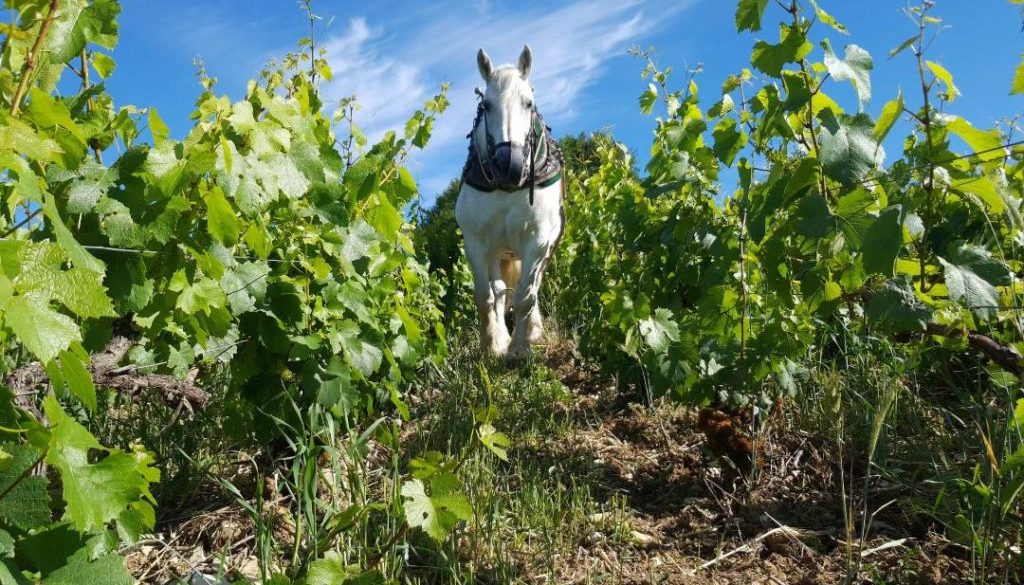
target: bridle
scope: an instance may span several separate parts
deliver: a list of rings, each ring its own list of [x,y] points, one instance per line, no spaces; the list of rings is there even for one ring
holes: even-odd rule
[[[469,156],[463,171],[462,180],[481,191],[501,190],[509,192],[521,189],[529,184],[529,204],[533,205],[536,186],[546,187],[561,178],[561,153],[550,137],[549,131],[535,106],[530,107],[530,128],[525,141],[525,149],[528,154],[529,162],[526,171],[513,188],[507,188],[498,182],[493,165],[493,156],[495,151],[503,146],[512,146],[511,141],[496,144],[489,130],[483,94],[477,87],[478,104],[473,128],[467,136],[470,140]],[[482,122],[485,139],[483,145],[479,144],[475,137],[477,130]],[[538,181],[538,161],[543,158],[542,167],[544,171]]]

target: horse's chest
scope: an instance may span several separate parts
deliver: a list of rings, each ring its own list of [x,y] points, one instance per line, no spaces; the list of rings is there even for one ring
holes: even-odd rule
[[[520,194],[497,192],[479,192],[471,188],[464,188],[459,197],[456,207],[456,219],[466,237],[487,243],[493,253],[515,256],[524,246],[540,244],[557,239],[561,228],[560,203],[557,197],[551,202],[551,194],[539,191],[535,194],[535,202],[532,207]]]

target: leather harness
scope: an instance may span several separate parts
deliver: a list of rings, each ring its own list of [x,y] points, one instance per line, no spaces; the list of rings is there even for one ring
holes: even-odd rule
[[[482,99],[478,105],[472,131],[466,136],[470,140],[468,156],[462,174],[461,181],[480,191],[489,192],[499,190],[512,193],[529,185],[529,203],[533,206],[535,189],[547,187],[562,179],[563,156],[551,134],[550,128],[545,125],[543,119],[534,107],[531,111],[531,130],[528,134],[526,147],[529,154],[529,163],[518,183],[510,188],[500,185],[493,168],[492,155],[495,145],[487,127],[487,119]],[[482,152],[475,138],[476,130],[482,121],[486,140],[485,148]]]

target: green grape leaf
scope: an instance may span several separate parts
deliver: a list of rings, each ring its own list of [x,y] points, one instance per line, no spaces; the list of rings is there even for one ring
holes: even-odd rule
[[[725,165],[731,166],[737,155],[746,145],[748,138],[746,132],[737,129],[737,124],[735,120],[731,118],[725,118],[716,125],[713,132],[714,141],[714,152],[717,158]]]
[[[82,551],[86,550],[88,537],[80,533],[68,522],[60,522],[36,530],[20,539],[16,546],[16,562],[21,569],[39,573],[45,575],[57,570],[71,562],[71,558]]]
[[[739,0],[735,15],[735,21],[737,32],[741,32],[747,30],[754,32],[761,30],[761,21],[769,0]]]
[[[430,478],[433,475],[442,471],[443,463],[443,455],[437,451],[426,451],[421,457],[413,459],[410,463],[411,472],[413,477],[421,480]]]
[[[51,435],[45,461],[60,472],[66,506],[64,516],[81,531],[90,531],[104,527],[107,523],[119,517],[125,509],[144,497],[153,500],[147,485],[159,478],[159,472],[151,467],[152,459],[145,452],[129,453],[105,449],[87,429],[65,413],[52,394],[44,402],[44,411],[51,424]],[[90,451],[106,452],[106,456],[94,463],[90,463]]]
[[[370,225],[389,242],[394,242],[404,222],[401,215],[394,207],[383,193],[378,193],[373,199],[364,215],[366,222]]]
[[[511,443],[509,437],[503,433],[496,431],[495,427],[490,423],[480,424],[477,430],[481,443],[499,458],[503,461],[508,461],[507,450]]]
[[[195,360],[195,351],[188,341],[184,341],[177,347],[171,347],[168,351],[167,365],[178,379],[184,379]]]
[[[198,278],[195,282],[189,283],[184,269],[180,269],[172,276],[168,288],[172,291],[180,293],[177,298],[175,306],[187,314],[192,314],[200,312],[209,315],[213,309],[226,307],[226,292],[222,290],[217,281],[204,277]]]
[[[870,74],[873,67],[873,61],[869,53],[858,45],[852,44],[846,46],[843,60],[839,59],[833,52],[829,43],[826,41],[822,43],[824,50],[824,63],[828,71],[836,81],[851,81],[857,93],[859,110],[863,110],[864,104],[871,100],[871,81]]]
[[[811,195],[802,199],[799,204],[796,215],[797,219],[796,230],[803,235],[814,238],[824,237],[833,229],[835,222],[826,200],[819,195]]]
[[[252,103],[246,100],[235,103],[232,107],[232,112],[226,119],[235,131],[244,136],[249,134],[256,126],[256,121],[254,117]]]
[[[735,107],[735,103],[732,97],[728,93],[724,93],[721,100],[713,105],[712,108],[708,110],[708,116],[717,118],[722,117],[734,111]]]
[[[926,61],[926,65],[933,74],[943,85],[946,88],[942,95],[947,102],[953,103],[958,96],[961,95],[959,90],[954,83],[952,74],[944,67],[940,64],[932,61]]]
[[[818,19],[838,32],[842,34],[848,34],[847,27],[841,23],[833,16],[821,8],[818,4],[816,0],[809,0],[812,6]]]
[[[85,136],[82,130],[73,119],[70,111],[63,101],[33,86],[29,91],[29,101],[24,110],[26,115],[37,127],[54,132],[54,138],[66,151],[69,146],[73,147],[75,154],[84,153]],[[74,141],[70,143],[66,138],[70,138]],[[73,168],[72,164],[67,168]]]
[[[401,491],[406,520],[411,527],[420,528],[436,541],[442,541],[454,528],[459,520],[467,521],[472,518],[472,509],[465,496],[450,490],[450,486],[443,486],[445,489],[436,489],[444,484],[440,482],[431,482],[431,486],[435,488],[433,496],[428,495],[424,483],[419,478],[404,482]]]
[[[70,183],[67,192],[68,199],[66,211],[71,214],[82,214],[91,212],[101,198],[118,178],[118,173],[116,169],[108,168],[93,160],[87,160],[75,174],[75,178]]]
[[[159,177],[166,175],[172,167],[178,165],[178,160],[174,153],[162,148],[166,142],[169,147],[173,144],[167,142],[171,130],[160,116],[158,110],[151,106],[148,110],[148,121],[150,130],[154,140],[154,144],[157,148],[150,151],[150,157],[157,155],[159,157],[153,160],[154,173]],[[148,157],[147,163],[151,162]]]
[[[225,272],[220,281],[220,286],[225,292],[232,314],[240,315],[257,309],[257,303],[261,302],[265,297],[267,289],[267,278],[271,272],[268,264],[264,262],[244,262]]]
[[[315,144],[307,142],[300,142],[293,145],[288,154],[301,173],[310,183],[312,187],[328,188],[336,186],[332,184],[330,187],[323,184],[329,180],[330,172],[329,163],[321,153]],[[397,192],[403,192],[409,187],[402,175],[403,169],[408,176],[408,171],[402,168],[399,172],[400,181],[394,183]],[[415,188],[415,182],[412,187]]]
[[[22,294],[31,294],[41,302],[47,303],[52,300],[58,301],[78,316],[92,318],[114,315],[111,303],[102,284],[102,275],[93,271],[77,267],[64,271],[62,267],[67,257],[61,247],[46,243],[37,243],[29,246],[24,252],[21,277],[16,288]]]
[[[9,279],[13,279],[17,277],[21,271],[26,248],[32,245],[31,243],[19,240],[4,239],[0,241],[0,274],[4,275]]]
[[[15,541],[12,535],[7,530],[0,529],[0,558],[8,559],[13,557],[15,553]],[[0,575],[0,583],[6,583],[2,575]]]
[[[947,258],[938,257],[942,267],[951,301],[962,302],[979,316],[988,317],[994,315],[999,304],[999,296],[995,286],[1008,286],[1012,280],[1008,268],[1001,262],[993,258],[987,250],[978,246],[969,244],[962,244],[952,249]]]
[[[380,239],[373,227],[360,218],[347,228],[341,249],[342,257],[351,262],[360,259],[368,254],[372,245]]]
[[[917,42],[919,37],[916,35],[906,39],[896,47],[889,51],[889,58],[891,59],[913,45]]]
[[[680,338],[678,324],[674,321],[672,312],[668,309],[658,308],[652,316],[640,321],[639,328],[641,334],[649,347],[657,353],[665,353],[672,342],[678,342]]]
[[[76,239],[64,223],[58,212],[56,205],[52,197],[47,197],[43,205],[44,215],[50,220],[54,235],[60,247],[65,251],[72,262],[77,267],[82,268],[102,274],[106,266],[99,260],[90,254]]]
[[[884,140],[898,120],[904,109],[905,105],[901,90],[900,90],[896,98],[886,103],[875,125],[874,132],[875,139],[879,142]]]
[[[1003,138],[998,129],[984,131],[976,128],[963,118],[956,116],[948,116],[945,126],[948,130],[965,141],[976,155],[979,161],[986,162],[1000,159],[1006,156],[1004,149]]]
[[[0,145],[7,147],[13,146],[17,153],[31,159],[44,163],[55,160],[60,151],[60,147],[56,141],[37,132],[22,120],[16,119],[7,119],[0,127]],[[31,175],[34,181],[35,175],[27,165],[26,160],[19,158],[4,159],[2,166],[7,169],[16,169],[16,173]],[[32,191],[38,191],[37,187]]]
[[[869,173],[881,165],[884,160],[884,151],[875,139],[874,132],[874,124],[869,116],[863,113],[852,116],[843,115],[839,117],[829,116],[831,110],[824,110],[822,114],[823,122],[819,139],[820,157],[826,175],[846,186],[853,186],[867,177]]]
[[[33,583],[26,578],[18,566],[17,567],[13,561],[6,559],[0,560],[0,584],[5,585],[33,585]]]
[[[645,91],[640,95],[639,100],[640,109],[642,114],[648,115],[653,111],[653,107],[657,100],[659,95],[657,85],[656,87],[652,82]]]
[[[413,344],[419,344],[422,340],[422,334],[418,325],[404,306],[400,303],[396,303],[394,309],[404,327],[409,342]]]
[[[111,265],[107,282],[116,310],[121,313],[138,312],[145,308],[154,295],[154,280],[147,277],[146,265],[141,256],[130,254],[117,254],[111,260]]]
[[[333,356],[329,363],[323,379],[317,391],[317,401],[322,405],[328,408],[338,407],[342,413],[347,414],[359,407],[362,397],[357,387],[352,384],[349,368],[339,356]]]
[[[1012,203],[1009,208],[1014,209],[1018,206],[1008,198],[1004,182],[997,176],[978,175],[956,180],[952,183],[951,188],[958,192],[972,195],[976,197],[983,203],[990,213],[1001,214],[1007,211],[1008,203]]]
[[[118,24],[116,18],[120,11],[120,5],[114,0],[98,0],[91,3],[70,2],[62,6],[53,22],[49,36],[48,48],[51,63],[62,64],[76,57],[90,44],[96,44],[108,49],[113,49],[118,39]]]
[[[803,32],[799,29],[783,26],[782,31],[783,41],[774,45],[761,40],[755,44],[751,58],[751,61],[755,68],[773,77],[779,78],[783,67],[787,64],[799,62],[810,53],[813,47],[807,40]]]
[[[85,269],[75,267],[58,274],[53,298],[79,317],[88,318],[94,318],[114,316],[113,305],[102,283],[102,275]]]
[[[47,363],[58,355],[60,351],[66,350],[72,343],[81,341],[80,331],[76,323],[69,317],[51,309],[45,301],[34,294],[16,296],[9,302],[5,316],[7,325],[31,353],[42,363]]]
[[[861,249],[864,269],[868,275],[875,274],[881,274],[888,277],[894,276],[894,267],[895,261],[902,247],[903,230],[901,221],[902,209],[899,205],[893,205],[884,210],[865,232]]]
[[[793,112],[805,107],[812,98],[811,91],[807,84],[807,79],[799,72],[786,70],[782,72],[783,80],[786,96],[783,106],[784,110],[788,112]]]
[[[785,184],[785,189],[783,193],[783,200],[787,201],[793,196],[799,193],[807,187],[813,185],[818,181],[819,176],[819,169],[818,160],[811,156],[801,158],[796,169],[793,170]]]
[[[40,453],[27,444],[1,443],[0,447],[11,456],[10,463],[7,468],[0,472],[0,493],[6,494],[0,500],[0,517],[7,526],[12,526],[24,531],[48,524],[52,521],[48,483],[45,478],[28,473],[40,460]]]
[[[272,248],[272,244],[270,236],[266,229],[254,222],[250,223],[243,236],[245,243],[259,258],[264,259],[268,258]]]
[[[332,283],[324,293],[332,310],[342,310],[346,309],[352,312],[361,323],[373,323],[373,318],[366,306],[368,298],[365,290],[355,280],[348,280],[342,284]]]
[[[349,361],[356,370],[365,377],[371,376],[381,365],[383,358],[383,353],[380,348],[364,340],[359,337],[359,327],[352,323],[348,323],[342,329],[341,334],[342,346]]]
[[[117,517],[117,533],[123,542],[130,544],[135,543],[155,525],[155,509],[147,502],[139,500],[135,502]]]
[[[293,160],[287,156],[280,153],[276,153],[265,161],[265,170],[274,180],[269,184],[274,184],[288,199],[296,199],[304,195],[310,187],[310,183],[298,168]]]
[[[70,351],[62,351],[59,355],[60,365],[64,380],[72,394],[81,400],[84,405],[92,412],[96,411],[97,404],[96,391],[91,374],[81,357]]]
[[[222,190],[215,186],[206,194],[205,199],[207,211],[207,229],[210,235],[225,246],[230,248],[236,244],[241,233],[241,224],[235,211],[225,197]]]
[[[1024,93],[1024,55],[1023,53],[1021,62],[1016,68],[1012,82],[1010,94],[1013,95],[1018,95]]]
[[[931,320],[931,310],[917,298],[909,281],[905,276],[897,279],[892,279],[885,282],[882,287],[871,296],[866,309],[866,314],[869,319],[887,330],[894,333],[910,331],[924,331]]]
[[[109,78],[116,68],[116,61],[110,56],[103,53],[93,52],[90,58],[90,62],[93,67],[101,79]]]
[[[397,178],[399,179],[392,184],[393,192],[397,201],[402,204],[409,200],[420,190],[411,174],[405,167],[399,167]]]
[[[334,551],[330,551],[321,559],[311,562],[304,583],[308,585],[384,585],[388,582],[380,572],[376,570],[361,573],[358,564],[348,565],[340,554]]]
[[[123,558],[117,554],[106,554],[95,560],[89,560],[89,548],[83,548],[70,557],[66,565],[57,569],[46,576],[44,582],[48,585],[79,585],[86,583],[93,585],[132,585],[136,582],[128,573],[125,567]]]

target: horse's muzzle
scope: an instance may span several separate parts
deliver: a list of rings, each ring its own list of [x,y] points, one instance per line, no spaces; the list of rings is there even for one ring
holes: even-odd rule
[[[495,146],[492,155],[492,166],[495,171],[496,178],[503,188],[517,188],[522,185],[525,165],[525,145],[509,142],[503,142]]]

